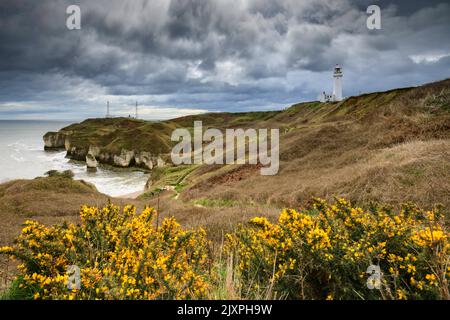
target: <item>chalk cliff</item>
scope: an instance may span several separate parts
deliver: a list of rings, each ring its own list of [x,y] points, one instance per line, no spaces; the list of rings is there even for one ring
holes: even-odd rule
[[[88,167],[93,168],[102,163],[120,167],[138,167],[150,170],[158,166],[165,166],[170,156],[170,137],[171,127],[128,118],[116,118],[114,119],[89,119],[62,129],[58,132],[48,132],[43,136],[45,150],[65,149],[69,158],[80,161],[86,161]]]

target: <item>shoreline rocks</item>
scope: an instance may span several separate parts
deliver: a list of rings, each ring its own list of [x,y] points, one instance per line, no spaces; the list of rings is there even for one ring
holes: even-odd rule
[[[67,136],[64,134],[56,132],[49,132],[45,134],[43,138],[44,142],[44,149],[46,150],[65,149],[65,145]]]
[[[154,165],[152,158],[152,156],[150,152],[146,152],[145,151],[135,154],[135,162],[137,166],[144,166],[151,170],[153,169]]]
[[[153,184],[152,173],[150,173],[150,174],[144,188],[144,192],[145,191],[151,190],[149,189],[151,188]]]
[[[91,169],[96,168],[102,163],[122,168],[133,167],[137,167],[151,170],[155,167],[165,167],[166,163],[165,159],[171,155],[164,154],[153,154],[147,151],[139,151],[122,149],[119,154],[106,151],[101,147],[93,145],[89,145],[89,147],[74,145],[70,137],[70,133],[54,132],[48,132],[43,136],[45,150],[58,150],[65,149],[67,153],[65,157],[75,160],[86,162],[87,168]]]
[[[86,162],[87,168],[92,170],[93,168],[95,171],[98,165],[98,162],[93,154],[89,153],[86,156]]]
[[[129,167],[132,163],[132,161],[134,161],[135,152],[122,149],[120,155],[114,155],[114,163],[116,166],[123,167]]]

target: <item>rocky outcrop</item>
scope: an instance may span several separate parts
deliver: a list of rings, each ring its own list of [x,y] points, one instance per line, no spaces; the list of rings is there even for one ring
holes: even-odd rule
[[[144,191],[149,191],[153,184],[152,174],[150,172],[150,174],[144,188]]]
[[[153,158],[150,152],[147,152],[143,151],[145,152],[140,152],[135,154],[135,162],[137,166],[145,167],[151,170],[154,167]]]
[[[95,157],[92,153],[88,153],[86,156],[86,164],[88,169],[96,169],[98,165],[98,162]]]
[[[90,147],[89,145],[88,153],[94,156],[94,157],[98,157],[101,154],[100,149],[99,147],[91,145]]]
[[[134,163],[134,160],[135,152],[126,150],[123,149],[120,155],[114,155],[114,165],[121,167],[128,167],[131,165],[133,165],[132,160]]]
[[[67,157],[74,160],[85,161],[88,168],[93,168],[97,167],[99,163],[107,164],[119,167],[130,167],[134,166],[146,169],[151,170],[155,167],[162,167],[166,165],[166,162],[162,159],[168,155],[152,154],[151,152],[122,149],[119,154],[108,151],[104,148],[96,145],[91,145],[88,147],[75,143],[73,143],[71,137],[72,131],[68,131],[66,132],[49,132],[43,137],[45,145],[45,150],[64,149],[67,151]]]
[[[147,152],[143,151],[145,152],[140,152],[136,153],[134,159],[136,166],[138,166],[146,168],[151,170],[155,167],[163,167],[165,166],[165,162],[161,157],[160,155],[155,156],[150,153],[151,152]]]
[[[164,167],[166,164],[164,160],[159,156],[158,155],[157,162],[157,166],[160,167]]]
[[[47,132],[49,133],[45,134],[43,138],[44,142],[44,149],[46,150],[59,149],[65,148],[66,136],[65,134],[56,132]]]
[[[69,149],[67,149],[67,157],[68,157],[75,160],[81,161],[85,161],[85,159],[88,153],[88,149],[83,148],[79,147],[71,146],[71,148]]]
[[[69,136],[68,138],[67,136],[64,143],[64,147],[66,151],[71,149],[71,144]]]

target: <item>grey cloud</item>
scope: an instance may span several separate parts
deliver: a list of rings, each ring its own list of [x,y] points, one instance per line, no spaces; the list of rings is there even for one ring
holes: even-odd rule
[[[345,68],[345,95],[417,84],[448,77],[450,62],[444,55],[450,54],[450,5],[444,1],[286,0],[277,1],[265,0],[201,0],[65,1],[3,0],[0,5],[0,118],[10,104],[41,101],[49,106],[40,110],[44,114],[61,105],[72,115],[74,109],[82,105],[87,115],[105,97],[141,99],[145,103],[173,108],[182,107],[210,110],[239,111],[282,107],[287,104],[315,98],[318,93],[330,87],[330,70],[335,63],[341,63]],[[68,31],[65,26],[65,6],[76,3],[82,8],[82,31]],[[364,10],[374,2],[382,7],[383,29],[379,31],[368,30],[365,25],[367,16]],[[423,63],[419,61],[422,56],[430,58]],[[371,81],[371,77],[384,80]]]

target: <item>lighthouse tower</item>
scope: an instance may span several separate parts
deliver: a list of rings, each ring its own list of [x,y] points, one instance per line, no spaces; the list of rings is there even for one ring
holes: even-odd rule
[[[342,99],[342,78],[343,76],[342,69],[339,64],[337,64],[334,69],[334,73],[333,76],[334,80],[333,89],[333,101],[341,101]]]

